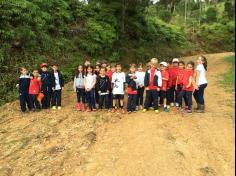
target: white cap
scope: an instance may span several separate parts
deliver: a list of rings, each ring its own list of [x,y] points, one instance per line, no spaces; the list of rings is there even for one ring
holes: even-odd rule
[[[161,62],[160,65],[162,65],[166,67],[168,66],[167,62]]]
[[[179,62],[179,59],[178,58],[174,58],[172,61],[172,63],[175,62]]]

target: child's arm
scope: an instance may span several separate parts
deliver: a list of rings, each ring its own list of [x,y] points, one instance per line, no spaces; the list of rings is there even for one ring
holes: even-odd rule
[[[93,82],[92,88],[95,88],[95,86],[97,82],[97,77],[95,75],[93,79],[94,79],[94,84]]]
[[[189,78],[189,82],[187,86],[185,87],[188,88],[192,85],[194,81],[193,76],[190,76]]]

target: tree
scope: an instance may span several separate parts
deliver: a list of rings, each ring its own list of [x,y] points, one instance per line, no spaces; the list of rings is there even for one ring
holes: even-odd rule
[[[211,7],[207,9],[206,14],[206,22],[210,23],[218,21],[217,20],[217,9],[213,7]]]

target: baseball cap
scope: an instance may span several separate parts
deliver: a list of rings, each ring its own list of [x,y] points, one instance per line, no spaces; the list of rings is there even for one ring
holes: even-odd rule
[[[41,68],[46,67],[49,65],[46,63],[42,63],[40,66]]]
[[[161,62],[160,65],[162,65],[166,67],[168,66],[167,62]]]
[[[174,58],[172,61],[172,63],[177,62],[179,62],[179,59],[178,58]]]

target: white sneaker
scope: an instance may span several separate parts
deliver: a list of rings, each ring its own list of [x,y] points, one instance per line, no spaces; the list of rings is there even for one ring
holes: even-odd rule
[[[56,106],[53,106],[52,109],[55,110],[56,110]]]
[[[142,104],[141,106],[140,104],[139,109],[142,110],[143,108]]]
[[[174,103],[170,103],[170,106],[173,107],[174,107]]]

